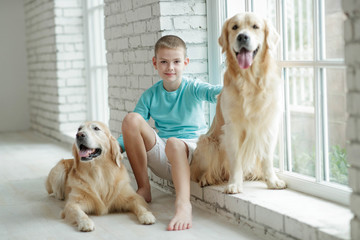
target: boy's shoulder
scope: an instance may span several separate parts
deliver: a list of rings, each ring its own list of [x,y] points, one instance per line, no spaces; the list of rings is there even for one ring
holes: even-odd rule
[[[162,87],[163,83],[162,84],[163,80],[160,80],[154,84],[150,87],[144,91],[142,95],[145,95],[153,93],[157,91],[160,91],[158,90]]]

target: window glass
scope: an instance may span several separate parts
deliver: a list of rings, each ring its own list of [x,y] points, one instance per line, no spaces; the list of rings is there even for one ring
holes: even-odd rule
[[[104,31],[104,8],[102,0],[89,0],[84,2],[86,11],[86,15],[87,45],[87,82],[89,95],[88,100],[89,111],[88,115],[88,119],[101,121],[108,124],[109,118],[108,95],[108,84],[106,58]]]
[[[345,16],[342,10],[341,1],[337,0],[324,0],[324,12],[325,22],[324,27],[325,35],[324,33],[323,43],[325,50],[325,54],[324,59],[344,59],[344,48],[345,44],[344,39],[344,27]],[[333,30],[336,29],[336,31]]]
[[[271,0],[268,0],[264,1],[253,1],[253,12],[255,12],[257,14],[270,21],[275,28],[276,26],[276,1]]]
[[[327,94],[327,104],[328,108],[327,112],[328,124],[328,159],[329,163],[325,165],[328,166],[329,181],[347,185],[348,183],[348,169],[346,149],[345,150],[346,142],[346,115],[347,117],[346,108],[346,82],[345,69],[333,68],[328,68],[325,70]]]
[[[227,0],[227,6],[226,10],[227,14],[227,18],[229,18],[233,16],[238,13],[244,12],[246,11],[245,6],[245,1],[241,0]]]
[[[285,71],[288,88],[290,124],[290,134],[291,138],[290,141],[291,154],[288,165],[290,171],[310,176],[315,177],[316,141],[315,116],[314,93],[314,73],[312,68],[287,68]]]
[[[313,14],[313,0],[295,0],[293,1],[285,1],[285,10],[284,8],[286,20],[283,24],[286,24],[286,37],[284,53],[285,53],[285,60],[314,60],[314,48],[313,25],[314,21]]]

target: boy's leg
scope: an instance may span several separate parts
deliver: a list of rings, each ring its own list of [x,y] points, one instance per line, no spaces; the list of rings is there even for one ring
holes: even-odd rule
[[[146,152],[150,150],[154,146],[156,142],[155,134],[153,130],[143,118],[142,116],[136,113],[129,113],[123,120],[122,128],[122,132],[124,140],[125,149],[130,163],[135,176],[138,187],[137,193],[142,196],[143,196],[146,202],[151,202],[151,190],[147,172],[147,157]]]
[[[171,165],[172,171],[172,178],[174,185],[176,193],[175,210],[175,215],[168,225],[168,230],[183,230],[188,229],[192,227],[192,207],[190,201],[190,169],[188,159],[188,149],[186,144],[182,141],[176,138],[169,138],[167,141],[165,151],[168,159]]]

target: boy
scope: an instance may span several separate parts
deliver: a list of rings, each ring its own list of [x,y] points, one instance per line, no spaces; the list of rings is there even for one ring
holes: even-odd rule
[[[142,94],[135,108],[134,112],[130,113],[124,118],[122,126],[122,136],[118,138],[122,151],[126,150],[138,187],[137,193],[144,197],[147,202],[151,202],[151,191],[147,171],[147,165],[158,176],[168,180],[172,180],[176,191],[175,213],[166,230],[182,230],[192,228],[192,207],[190,201],[190,165],[192,154],[196,147],[197,138],[207,131],[202,105],[202,101],[216,102],[216,97],[221,91],[222,86],[214,86],[206,83],[183,79],[182,74],[190,60],[186,56],[186,45],[178,36],[168,35],[159,39],[155,46],[155,55],[152,60],[154,66],[162,80],[156,83]],[[159,132],[157,134],[147,123],[150,117],[154,119],[155,125]]]

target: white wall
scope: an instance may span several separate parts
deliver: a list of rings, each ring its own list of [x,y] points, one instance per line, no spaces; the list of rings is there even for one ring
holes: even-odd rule
[[[347,110],[348,114],[347,129],[347,136],[348,144],[347,148],[348,154],[348,161],[351,166],[349,170],[349,184],[353,191],[350,201],[350,210],[354,213],[354,217],[351,222],[351,239],[360,239],[360,108],[359,104],[360,98],[360,57],[359,59],[360,49],[360,0],[342,0],[343,9],[347,16],[344,27],[345,33],[345,62],[347,66]]]
[[[23,0],[1,0],[0,3],[0,132],[24,130],[30,128],[28,94],[27,66],[25,44],[25,31]]]
[[[86,119],[86,89],[84,71],[85,65],[84,48],[82,0],[76,0],[67,1],[59,0],[24,0],[28,70],[30,116],[31,128],[40,133],[59,140],[66,141],[66,134],[76,130],[80,123]]]

